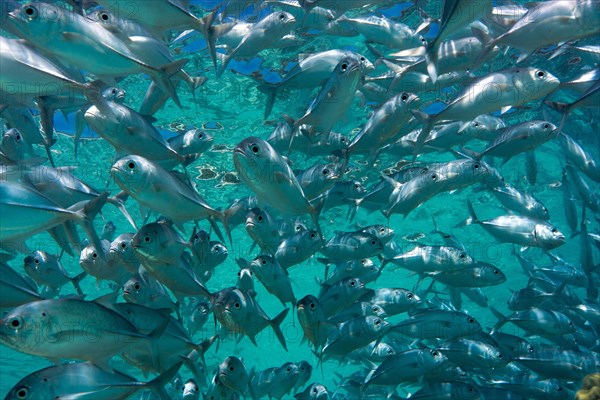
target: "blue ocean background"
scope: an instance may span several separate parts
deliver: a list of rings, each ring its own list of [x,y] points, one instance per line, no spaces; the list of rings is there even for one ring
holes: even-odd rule
[[[183,84],[178,91],[182,104],[181,110],[171,100],[155,115],[160,132],[167,138],[194,126],[214,134],[214,146],[187,168],[201,194],[212,207],[224,209],[236,199],[253,194],[242,183],[229,182],[233,169],[232,148],[249,135],[267,139],[283,113],[297,118],[303,115],[315,92],[305,91],[278,98],[269,120],[263,121],[265,96],[250,75],[258,73],[267,81],[276,82],[297,63],[298,55],[338,48],[356,51],[375,61],[361,36],[346,38],[315,34],[299,48],[268,50],[249,60],[232,61],[228,69],[218,81],[201,35],[195,33],[169,47],[176,56],[191,58],[185,70],[192,76],[206,75],[209,80],[197,90],[195,101]],[[405,252],[417,243],[443,245],[440,235],[433,234],[433,217],[441,230],[452,233],[466,245],[472,258],[494,264],[506,274],[507,282],[483,289],[491,304],[504,313],[509,313],[506,303],[512,291],[527,286],[527,278],[512,251],[522,250],[511,244],[497,242],[479,226],[453,227],[468,217],[466,199],[473,201],[479,219],[489,219],[505,213],[491,193],[473,186],[456,192],[439,194],[404,217],[393,214],[389,220],[377,212],[369,214],[360,209],[354,220],[349,220],[347,207],[326,210],[319,219],[327,239],[337,231],[349,231],[372,224],[389,225],[396,233],[394,239]],[[242,359],[248,370],[279,366],[287,361],[308,360],[314,368],[310,382],[322,382],[333,393],[340,378],[365,367],[357,364],[341,365],[332,359],[317,368],[317,358],[307,343],[302,343],[302,332],[294,308],[282,325],[289,351],[283,349],[269,328],[257,335],[257,347],[244,337],[238,344],[231,336],[212,348],[206,354],[208,380],[215,367],[227,356],[234,355]],[[565,218],[561,186],[562,169],[565,159],[558,140],[552,140],[536,150],[538,176],[535,185],[527,180],[525,155],[516,156],[504,165],[496,161],[495,166],[503,177],[515,187],[534,194],[549,210],[551,222],[567,236],[566,244],[553,251],[577,266],[580,258],[580,237],[572,238]],[[121,191],[108,174],[115,157],[114,149],[90,129],[86,130],[75,159],[73,141],[74,123],[72,115],[66,117],[57,112],[55,118],[57,141],[51,150],[56,166],[75,167],[74,174],[97,189],[115,194]],[[227,242],[228,259],[216,269],[207,286],[211,291],[235,285],[239,268],[235,261],[239,257],[251,260],[258,254],[242,225],[233,230],[233,244]],[[26,375],[52,363],[44,359],[16,352],[0,345],[0,395],[4,396],[14,384]],[[600,160],[599,109],[575,109],[568,118],[564,130],[582,145],[596,160]],[[522,63],[546,69],[565,82],[599,66],[589,59],[572,60],[568,52],[548,62],[546,48]],[[317,279],[324,279],[324,265],[313,258],[289,270],[296,299],[320,293]],[[363,103],[357,98],[347,116],[333,130],[352,137],[379,105],[369,102]],[[502,115],[506,125],[547,117],[558,125],[561,116],[538,103]],[[375,283],[368,284],[370,288],[397,287],[412,289],[419,277],[407,271],[386,269]],[[130,76],[118,85],[127,92],[125,104],[138,110],[150,80],[145,75]],[[400,2],[376,11],[416,28],[422,20],[411,3]],[[94,223],[100,233],[105,222],[111,221],[117,226],[117,234],[135,231],[114,207],[107,205]],[[422,94],[422,104],[432,103],[424,111],[431,113],[436,112],[461,89],[459,84],[435,93]],[[283,310],[280,302],[255,280],[258,301],[271,318]],[[390,171],[400,160],[383,154],[372,170],[360,178],[366,186],[379,180],[379,171]],[[490,311],[464,298],[463,307],[487,330],[497,321]],[[27,241],[29,248],[57,255],[61,250],[47,234],[39,234]],[[113,291],[107,282],[96,283],[92,277],[86,277],[81,285],[89,300]],[[519,53],[511,49],[506,57],[497,57],[476,71],[476,75],[513,65]],[[523,256],[543,266],[551,265],[550,259],[539,248],[528,248],[520,252]],[[289,156],[294,169],[304,169],[324,160],[293,153]],[[116,356],[111,364],[117,369],[143,380],[151,380]],[[60,262],[72,276],[82,271],[78,258],[64,254]],[[456,159],[451,153],[431,153],[418,157],[420,162],[442,162]],[[193,336],[197,343],[216,333],[211,316],[202,330]],[[136,202],[130,198],[125,205],[138,223],[143,222]],[[431,16],[439,16],[441,5],[434,1],[424,5]],[[589,232],[600,232],[598,216],[589,214]],[[198,8],[209,9],[216,1],[192,1]],[[10,265],[23,274],[22,257],[18,256]],[[509,323],[502,331],[521,335],[525,334]],[[425,38],[430,39],[437,35],[438,25],[433,23]],[[398,388],[398,393],[405,396],[419,386]],[[477,151],[486,147],[483,141],[467,145]],[[75,294],[73,288],[67,284],[60,295]],[[184,366],[180,372],[184,381],[192,375]],[[188,238],[194,226],[188,222],[183,236]],[[392,323],[407,318],[404,314],[388,319]],[[204,220],[198,225],[209,232],[211,226]],[[371,76],[385,71],[386,67],[380,64]],[[594,261],[600,262],[598,251],[594,247]],[[585,296],[583,289],[574,289],[581,297]],[[358,156],[352,163],[364,163]],[[598,185],[591,184],[592,191],[598,191]],[[309,218],[301,218],[310,226]],[[244,18],[253,18],[250,11]]]

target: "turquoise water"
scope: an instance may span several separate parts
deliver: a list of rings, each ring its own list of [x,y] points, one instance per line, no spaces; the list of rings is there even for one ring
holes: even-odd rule
[[[200,35],[171,46],[172,53],[191,59],[186,69],[191,76],[206,75],[209,79],[197,92],[195,100],[182,84],[178,91],[183,106],[180,110],[171,100],[156,115],[156,126],[165,129],[176,127],[196,127],[209,131],[215,137],[213,147],[187,168],[189,175],[195,178],[197,189],[212,207],[224,209],[235,199],[250,195],[251,191],[241,183],[229,184],[223,180],[224,174],[234,172],[231,149],[249,135],[267,139],[283,112],[295,118],[301,117],[318,89],[278,98],[269,121],[263,121],[265,97],[250,77],[228,70],[217,80],[208,54],[195,43]],[[389,220],[377,212],[369,214],[360,209],[354,220],[348,220],[346,207],[327,210],[319,218],[326,239],[338,231],[348,231],[371,224],[389,225],[396,232],[394,240],[405,250],[410,249],[416,236],[419,243],[443,245],[439,235],[432,234],[434,217],[441,231],[450,231],[466,245],[473,258],[495,265],[505,273],[507,281],[501,285],[482,288],[490,303],[504,313],[510,313],[505,303],[512,291],[526,286],[527,279],[512,252],[513,245],[497,242],[479,226],[452,228],[467,217],[466,199],[473,202],[479,218],[483,220],[503,214],[500,204],[489,192],[474,186],[457,192],[438,194],[404,218],[394,214]],[[207,370],[211,371],[227,356],[234,355],[242,359],[248,370],[279,366],[287,361],[308,360],[315,368],[310,382],[321,382],[333,393],[340,378],[365,368],[358,364],[340,365],[331,359],[317,369],[317,360],[307,343],[301,343],[302,332],[293,309],[282,325],[289,351],[284,351],[269,328],[260,333],[255,346],[245,337],[238,344],[230,337],[206,353]],[[498,161],[494,164],[506,181],[522,190],[532,193],[548,208],[551,220],[568,238],[565,244],[554,251],[576,266],[580,261],[580,237],[571,238],[563,210],[562,190],[560,186],[564,157],[558,141],[553,140],[536,149],[538,176],[535,185],[527,180],[525,155],[518,155],[501,167]],[[72,134],[67,126],[58,126],[57,142],[51,150],[57,166],[75,166],[74,174],[95,188],[115,194],[121,190],[109,176],[109,170],[114,158],[114,149],[102,139],[89,138],[80,143],[78,159],[74,158]],[[300,53],[311,53],[337,48],[354,50],[375,61],[362,39],[319,35],[309,39],[299,48],[268,50],[250,65],[237,64],[233,66],[247,76],[260,61],[263,74],[269,69],[277,71],[294,62]],[[228,259],[218,267],[206,287],[214,291],[236,284],[238,269],[235,258],[253,259],[258,254],[242,225],[232,230],[233,244],[227,243]],[[0,345],[0,392],[3,396],[21,377],[51,364],[44,359],[16,352]],[[598,132],[598,108],[576,110],[569,116],[564,131],[576,139],[596,160],[600,159]],[[522,63],[547,69],[562,81],[573,79],[593,66],[588,58],[573,63],[569,54],[548,62],[546,53],[539,53]],[[301,299],[308,294],[319,295],[319,286],[314,278],[323,278],[324,266],[313,258],[289,270],[296,298]],[[352,138],[378,104],[368,102],[364,104],[357,98],[344,118],[333,129]],[[378,181],[378,173],[402,161],[383,154],[373,167],[376,171],[367,171],[360,156],[350,159],[356,167],[348,178],[360,179],[365,186]],[[412,289],[419,278],[407,271],[386,269],[375,283],[368,284],[370,288],[399,287]],[[129,77],[118,85],[127,91],[126,105],[138,109],[149,82],[145,76]],[[94,224],[99,233],[105,222],[111,221],[117,226],[117,234],[134,230],[114,207],[106,205]],[[502,116],[506,125],[544,117],[538,103]],[[255,280],[258,301],[271,318],[283,310],[280,302]],[[493,327],[497,320],[489,310],[464,299],[463,306],[485,329]],[[89,300],[112,291],[106,282],[97,285],[93,278],[87,276],[81,285]],[[30,249],[58,253],[57,245],[44,233],[27,240]],[[455,85],[443,92],[419,93],[423,106],[438,99],[452,99],[461,86]],[[308,158],[301,154],[293,153],[288,156],[295,170],[325,162],[323,158]],[[477,71],[476,75],[513,65],[515,59],[497,57]],[[444,162],[455,159],[451,153],[431,153],[418,157],[419,163]],[[64,254],[60,262],[72,276],[80,273],[78,259]],[[550,262],[541,249],[529,248],[522,254],[544,266]],[[144,380],[140,372],[117,357],[111,362],[115,368]],[[400,20],[416,29],[420,16],[409,7]],[[216,332],[210,317],[203,330],[193,336],[198,343]],[[136,202],[130,198],[125,205],[139,224],[142,220]],[[589,212],[588,231],[599,232],[598,216]],[[217,175],[208,179],[199,179],[203,168],[212,169]],[[19,272],[24,273],[19,256],[9,264]],[[398,389],[400,395],[405,396],[419,387],[406,386]],[[476,150],[485,149],[485,143],[474,141],[467,146]],[[508,324],[502,331],[518,334],[524,334]],[[558,125],[561,116],[549,111],[549,118]],[[188,238],[194,226],[187,222],[183,236]],[[392,323],[404,320],[406,313],[388,319]],[[61,292],[61,296],[75,292],[68,284]],[[384,65],[379,65],[371,76],[387,71]],[[183,367],[180,372],[184,381],[192,375]],[[205,220],[198,225],[207,231],[211,228]],[[581,298],[585,297],[584,289],[574,289]],[[588,180],[592,189],[597,192],[598,185]],[[594,249],[594,260],[599,262],[598,251]],[[437,15],[434,6],[430,5],[432,15]],[[595,37],[585,43],[598,43]],[[310,226],[310,220],[304,216],[303,220]],[[406,7],[399,6],[391,14]]]

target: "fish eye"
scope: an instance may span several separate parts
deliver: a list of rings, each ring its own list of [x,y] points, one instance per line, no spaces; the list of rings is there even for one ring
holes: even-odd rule
[[[262,221],[263,219],[264,218],[260,215],[258,215],[257,218],[258,221]]]
[[[371,242],[371,245],[375,245],[376,243],[375,239],[374,241],[373,239]]]
[[[474,127],[479,127],[479,123],[474,123]]]
[[[234,304],[234,308],[238,309],[240,308],[240,304],[239,302],[235,302]]]
[[[203,133],[201,132],[198,133],[198,138],[201,139],[203,138]]]
[[[291,368],[289,366],[286,370],[287,372],[291,372]]]
[[[498,354],[498,358],[501,359],[503,358],[502,354]]]
[[[551,126],[547,123],[543,125],[544,130],[545,129],[547,129]]]
[[[24,14],[30,19],[33,19],[37,17],[38,13],[38,11],[36,7],[32,5],[25,5],[22,10],[23,10]]]
[[[21,139],[21,137],[18,133],[15,137],[16,142],[17,141],[20,141]]]
[[[552,228],[551,232],[553,233],[557,233],[559,231],[555,228]]]
[[[19,329],[22,326],[23,322],[21,317],[16,317],[11,320],[10,321],[10,326],[15,329]]]
[[[544,71],[540,71],[542,70],[538,71],[537,71],[536,75],[540,78],[543,78],[545,74]]]
[[[135,162],[131,161],[129,161],[127,165],[128,168],[132,170],[136,168],[136,166]]]
[[[105,12],[100,12],[99,15],[100,19],[104,21],[108,21],[110,18],[109,14]],[[116,90],[113,89],[113,93],[116,93]]]
[[[365,57],[361,56],[360,59],[360,61],[364,62],[365,61]]]
[[[402,102],[403,101],[406,101],[408,98],[409,97],[405,94],[404,93],[401,97]]]
[[[34,262],[35,264],[39,264],[40,262],[39,258],[35,257],[37,258],[34,258]]]
[[[242,276],[241,275],[241,271],[238,271],[237,274],[238,277]]]
[[[408,293],[407,296],[407,297],[410,301],[413,297],[413,294],[412,293]]]
[[[315,386],[312,391],[314,392],[312,393],[317,393],[318,391],[318,390]]]
[[[137,282],[134,286],[135,291],[136,290],[139,290],[140,288],[140,286]]]
[[[436,351],[433,351],[432,353],[433,357],[436,357],[440,354]]]
[[[499,270],[495,269],[494,272],[495,275],[499,275],[500,271],[499,273]]]
[[[309,304],[311,305],[309,306],[311,310],[314,310],[316,308],[316,304],[313,302]]]
[[[24,388],[19,389],[16,394],[17,398],[22,399],[26,399],[28,396],[29,392],[27,388],[23,387]]]
[[[322,171],[323,175],[328,175],[329,174],[329,170],[327,169],[325,169]]]
[[[97,258],[97,256],[98,256],[96,252],[95,252],[93,253],[92,254],[92,258]]]
[[[469,323],[473,323],[476,321],[472,318],[469,318],[468,321]]]
[[[574,326],[573,322],[570,321],[569,324],[569,326],[573,327]]]
[[[470,392],[473,392],[474,390],[475,389],[471,386],[469,386],[467,390]]]
[[[353,280],[351,281],[350,282],[350,286],[352,287],[356,286],[356,282],[357,281]]]
[[[473,168],[474,167],[476,169],[477,169],[481,166],[478,164],[474,164]]]
[[[150,235],[149,237],[147,234],[144,238],[144,240],[146,243],[150,243],[151,241]]]
[[[431,175],[431,179],[434,181],[438,180],[437,179],[437,175],[433,174],[435,175]]]
[[[264,259],[262,259],[262,264],[265,265],[267,264],[267,261]]]
[[[345,72],[348,66],[346,63],[343,63],[341,66],[341,71],[344,72]]]
[[[355,183],[354,188],[358,190],[359,188],[360,190],[360,185],[358,184],[356,184]]]
[[[315,233],[311,233],[310,236],[310,238],[315,238],[316,236],[316,234]]]
[[[375,325],[378,326],[381,324],[381,320],[377,319],[376,321],[375,319]]]
[[[124,249],[128,246],[127,245],[125,242],[121,242],[121,248]]]
[[[462,259],[463,259],[467,256],[463,253],[462,253],[458,256]]]
[[[230,366],[229,369],[229,371],[234,371],[234,366]]]
[[[254,144],[251,147],[252,152],[255,154],[257,154],[259,152],[259,148],[258,145]]]
[[[283,13],[279,15],[279,19],[282,21],[284,21],[286,19],[286,15]]]
[[[343,137],[339,140],[343,143],[345,143],[346,142],[346,138]]]

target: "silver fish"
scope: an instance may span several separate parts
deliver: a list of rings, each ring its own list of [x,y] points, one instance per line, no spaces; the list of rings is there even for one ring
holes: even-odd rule
[[[7,395],[6,399],[11,400],[53,398],[91,398],[98,396],[119,400],[129,398],[140,391],[149,390],[164,400],[171,399],[164,387],[175,375],[181,366],[181,361],[161,375],[146,383],[138,381],[134,378],[118,371],[108,372],[89,362],[57,365],[45,368],[28,375],[16,384]]]
[[[463,223],[458,225],[468,225],[475,223],[480,225],[499,241],[519,244],[523,246],[529,246],[540,247],[549,250],[560,246],[565,243],[565,237],[556,227],[545,221],[513,215],[506,215],[498,217],[488,221],[480,221],[475,214],[470,200],[467,201],[470,217]]]
[[[282,157],[267,141],[254,137],[250,137],[245,139],[235,147],[233,158],[234,164],[240,178],[256,195],[259,202],[269,204],[283,213],[293,215],[310,214],[320,234],[321,231],[318,221],[319,210],[308,201],[297,179],[289,166]]]

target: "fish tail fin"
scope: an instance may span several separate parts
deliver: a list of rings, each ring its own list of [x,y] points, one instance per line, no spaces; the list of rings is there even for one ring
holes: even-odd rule
[[[287,345],[282,331],[280,326],[283,321],[289,312],[289,308],[283,309],[283,311],[270,321],[270,324],[274,332],[282,346],[287,352]]]
[[[434,119],[437,116],[434,114],[430,115],[418,110],[410,110],[414,117],[424,125],[418,135],[414,145],[413,156],[416,158],[420,150],[421,150],[433,127]]]
[[[107,202],[110,204],[114,205],[123,215],[131,225],[131,226],[137,230],[137,225],[128,211],[125,207],[124,202],[123,198],[122,200],[117,194],[117,196],[109,197],[107,198]]]
[[[188,84],[193,96],[195,97],[195,93],[197,89],[201,86],[208,80],[207,78],[203,76],[198,76],[200,77],[190,77],[190,80]]]
[[[204,355],[206,352],[218,338],[220,336],[217,334],[209,338],[196,345],[194,345],[194,349],[198,352],[199,357],[204,365],[206,365],[206,363]]]
[[[184,361],[180,361],[174,365],[166,371],[160,375],[139,388],[139,390],[147,389],[149,388],[157,394],[161,400],[169,400],[172,398],[165,389],[164,386],[172,380],[175,376],[181,367]]]
[[[181,59],[165,65],[159,68],[156,73],[152,74],[153,79],[160,88],[166,93],[168,93],[178,107],[181,108],[181,103],[177,94],[175,87],[171,81],[170,78],[181,70],[186,63],[190,60],[186,59]]]
[[[225,212],[221,212],[218,217],[225,230],[227,236],[230,244],[231,245],[233,246],[233,244],[230,225],[229,224],[229,216]],[[224,242],[224,239],[220,239],[223,240]]]
[[[81,208],[81,203],[78,203],[69,208],[70,211],[74,211],[77,216],[79,222],[88,236],[91,243],[93,243],[96,249],[102,249],[101,241],[93,225],[93,221],[96,215],[100,212],[108,197],[108,192],[105,192],[88,202]],[[98,252],[102,255],[103,252]]]
[[[76,276],[70,279],[70,280],[78,294],[80,295],[84,295],[84,294],[79,284],[87,275],[87,272],[84,271]]]
[[[75,115],[75,122],[74,145],[74,156],[76,160],[78,156],[78,149],[80,141],[84,131],[86,122],[84,116],[83,110],[78,110]]]
[[[488,307],[492,313],[498,320],[498,321],[492,329],[493,330],[489,333],[491,334],[496,332],[505,324],[507,320],[505,316],[492,306]]]
[[[267,99],[265,105],[264,119],[267,119],[271,113],[276,97],[278,86],[276,85],[264,82],[256,87],[263,93],[267,95]]]
[[[217,25],[213,25],[219,11],[220,5],[216,6],[212,12],[198,20],[198,23],[196,27],[204,36],[206,40],[209,53],[215,69],[217,69],[216,57],[216,40],[223,35],[232,29],[235,24],[233,23],[225,23]]]
[[[561,133],[564,126],[566,120],[570,113],[570,111],[569,104],[563,102],[559,102],[551,101],[548,100],[544,103],[552,109],[562,114],[562,118],[560,124],[558,128],[558,133],[560,134]]]
[[[474,64],[474,69],[479,67],[495,46],[496,42],[488,33],[477,27],[472,27],[471,30],[474,36],[481,42],[483,47],[482,51],[476,60]]]
[[[232,58],[231,54],[225,54],[221,55],[220,53],[219,57],[221,61],[221,65],[216,69],[216,75],[217,79],[221,77],[221,76],[227,68],[228,65]]]
[[[438,46],[430,46],[425,54],[425,59],[427,67],[427,71],[432,83],[436,84],[438,78],[437,69],[437,58]]]
[[[480,223],[480,222],[475,213],[474,209],[470,200],[467,200],[467,204],[469,215],[467,219],[460,223],[455,226],[456,227],[468,226],[474,223]]]

